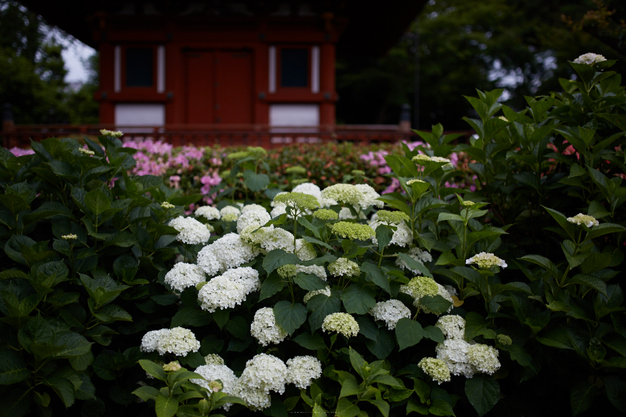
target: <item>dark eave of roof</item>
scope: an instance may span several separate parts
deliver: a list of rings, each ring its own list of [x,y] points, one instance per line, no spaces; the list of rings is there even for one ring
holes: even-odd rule
[[[337,44],[337,55],[343,57],[381,56],[393,46],[423,8],[427,0],[291,0],[240,0],[236,2],[243,4],[256,15],[268,15],[281,6],[288,5],[295,10],[300,3],[306,3],[310,10],[320,14],[326,11],[346,24]],[[123,8],[133,7],[139,14],[147,4],[167,16],[176,16],[193,3],[204,5],[205,13],[212,13],[212,19],[228,8],[233,0],[159,0],[154,1],[137,0],[19,0],[28,9],[42,16],[48,24],[58,27],[89,46],[96,47],[97,43],[93,37],[94,29],[98,29],[99,17],[104,14],[113,15]]]

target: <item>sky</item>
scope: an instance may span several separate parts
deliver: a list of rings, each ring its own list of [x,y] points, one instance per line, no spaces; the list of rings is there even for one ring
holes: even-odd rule
[[[75,40],[74,41],[66,45],[66,49],[63,52],[63,56],[68,73],[65,80],[69,83],[80,82],[86,82],[88,75],[82,62],[96,51],[92,48],[87,46],[79,41]]]

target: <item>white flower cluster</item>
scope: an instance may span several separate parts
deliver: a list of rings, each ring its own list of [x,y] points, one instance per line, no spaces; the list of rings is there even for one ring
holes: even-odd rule
[[[224,365],[225,363],[224,359],[219,355],[217,354],[209,354],[204,357],[205,363],[207,365]]]
[[[405,306],[402,302],[396,299],[390,299],[390,300],[379,302],[368,312],[377,320],[385,322],[389,330],[394,330],[399,320],[403,318],[411,318],[411,312],[409,308]]]
[[[264,207],[256,204],[252,204],[244,206],[238,219],[237,220],[237,232],[240,233],[245,229],[250,226],[254,226],[256,228],[263,226],[266,223],[271,220],[271,216]]]
[[[347,338],[357,336],[360,329],[358,323],[351,314],[339,312],[327,315],[324,319],[322,325],[322,330],[325,332],[336,332],[342,334]]]
[[[246,300],[248,294],[259,289],[260,285],[259,274],[257,270],[250,267],[242,267],[228,270],[221,275],[213,278],[204,285],[200,290],[198,294],[198,300],[202,309],[212,313],[219,309],[223,309],[232,308]]]
[[[262,353],[257,355],[252,359],[246,362],[246,366],[236,385],[233,395],[243,399],[247,406],[254,411],[263,409],[269,407],[271,404],[270,392],[284,393],[288,372],[287,367],[283,361],[272,355]]]
[[[196,244],[205,243],[211,238],[211,231],[202,223],[193,218],[189,217],[180,216],[169,221],[169,226],[175,228],[179,233],[177,236],[177,240],[188,244]]]
[[[169,353],[179,356],[185,356],[190,352],[197,352],[200,347],[200,343],[195,337],[194,333],[187,329],[180,327],[176,327],[172,329],[164,329],[147,332],[142,339],[140,350],[144,352],[151,352],[156,350],[161,355]]]
[[[221,220],[222,220],[226,222],[232,222],[237,221],[238,218],[241,212],[239,208],[232,206],[225,206],[219,212]]]
[[[197,263],[209,276],[213,276],[220,272],[237,267],[252,260],[260,253],[259,249],[243,241],[239,235],[235,233],[230,233],[223,236],[211,244],[204,247],[198,254],[197,259]]]
[[[343,276],[351,277],[354,276],[360,276],[361,272],[359,265],[355,262],[351,261],[348,259],[342,257],[333,262],[328,265],[328,269],[331,274],[336,277]]]
[[[228,395],[232,395],[238,379],[232,370],[227,366],[223,364],[205,364],[207,365],[202,365],[195,369],[195,373],[199,374],[205,379],[191,379],[192,382],[201,386],[209,390],[209,382],[220,380],[223,387],[221,391]]]
[[[327,297],[331,297],[331,290],[330,286],[326,286],[324,289],[314,290],[307,293],[303,298],[303,302],[306,304],[312,298],[317,295],[323,294]]]
[[[324,189],[321,193],[324,200],[325,206],[330,206],[329,202],[340,203],[346,205],[351,205],[356,208],[359,207],[364,210],[372,206],[380,208],[384,207],[384,202],[377,200],[380,196],[372,187],[366,184],[353,185],[349,184],[335,184]]]
[[[378,217],[376,212],[372,217],[368,225],[374,230],[381,225],[388,225],[396,227],[396,229],[393,233],[392,238],[389,244],[397,245],[403,247],[412,245],[413,239],[413,234],[406,222],[402,220],[397,222],[390,223],[381,221]],[[371,239],[375,245],[379,244],[375,236]]]
[[[584,225],[589,228],[600,225],[599,224],[599,222],[595,217],[581,213],[580,213],[575,216],[566,218],[568,222],[573,223],[577,225]]]
[[[287,383],[291,383],[300,389],[305,389],[309,387],[314,379],[319,378],[322,374],[321,362],[316,358],[312,356],[298,356],[290,359],[286,362],[287,366]]]
[[[450,293],[444,286],[436,282],[432,278],[420,276],[418,276],[409,280],[409,283],[400,287],[400,291],[411,296],[414,300],[413,305],[418,308],[418,311],[423,311],[427,313],[435,314],[435,313],[422,304],[420,300],[425,297],[431,297],[439,295],[451,303],[453,303],[452,295]],[[451,311],[454,306],[451,304],[447,312]]]
[[[179,262],[165,275],[164,282],[170,286],[174,291],[181,292],[187,288],[198,284],[205,281],[205,273],[199,266],[187,263]]]
[[[438,382],[439,385],[444,382],[449,382],[451,379],[450,371],[448,367],[445,362],[440,359],[427,357],[422,359],[418,364],[421,369],[435,381]]]
[[[497,266],[502,268],[506,268],[508,266],[505,261],[491,253],[482,252],[466,260],[466,264],[477,264],[479,268],[484,269],[488,269],[492,267]]]
[[[437,358],[443,361],[447,366],[452,374],[457,375],[463,375],[470,379],[476,373],[481,373],[494,374],[500,367],[500,363],[498,359],[498,352],[494,347],[483,344],[478,344],[464,339],[465,329],[465,320],[459,316],[444,316],[439,319],[436,325],[444,333],[445,339],[443,343],[439,343],[436,348]]]
[[[593,53],[587,53],[582,55],[581,55],[573,61],[574,63],[579,64],[593,65],[599,62],[607,61],[606,60],[606,58],[602,55],[597,54]]]
[[[220,212],[217,208],[210,206],[201,206],[195,210],[194,215],[197,217],[203,217],[208,220],[219,220],[220,218]]]
[[[432,262],[432,257],[430,253],[417,247],[412,247],[406,254],[412,258],[417,262],[423,264],[427,262]],[[411,269],[402,258],[398,257],[396,260],[396,265],[401,268],[409,270],[417,275],[422,273],[418,270]]]
[[[268,307],[264,307],[256,311],[250,327],[250,334],[263,346],[267,346],[272,343],[277,344],[281,342],[287,337],[288,333],[281,328],[276,322],[275,315],[273,309]]]

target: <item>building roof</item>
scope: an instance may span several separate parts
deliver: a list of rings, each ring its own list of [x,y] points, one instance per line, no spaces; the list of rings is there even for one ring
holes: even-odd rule
[[[428,0],[368,0],[216,0],[45,0],[19,0],[22,4],[32,11],[42,16],[49,23],[68,33],[89,46],[96,47],[98,42],[93,36],[97,31],[106,29],[107,21],[114,19],[118,21],[128,19],[138,23],[142,20],[154,21],[160,16],[167,16],[168,21],[184,21],[192,16],[196,19],[203,17],[210,20],[259,17],[270,19],[279,18],[315,17],[343,28],[337,47],[337,54],[342,57],[365,56],[380,56],[390,49],[423,8]]]

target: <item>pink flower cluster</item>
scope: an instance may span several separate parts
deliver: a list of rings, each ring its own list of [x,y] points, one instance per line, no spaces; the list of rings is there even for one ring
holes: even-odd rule
[[[13,155],[20,157],[18,156],[30,155],[36,153],[31,149],[23,149],[18,147],[14,147],[9,150]]]

